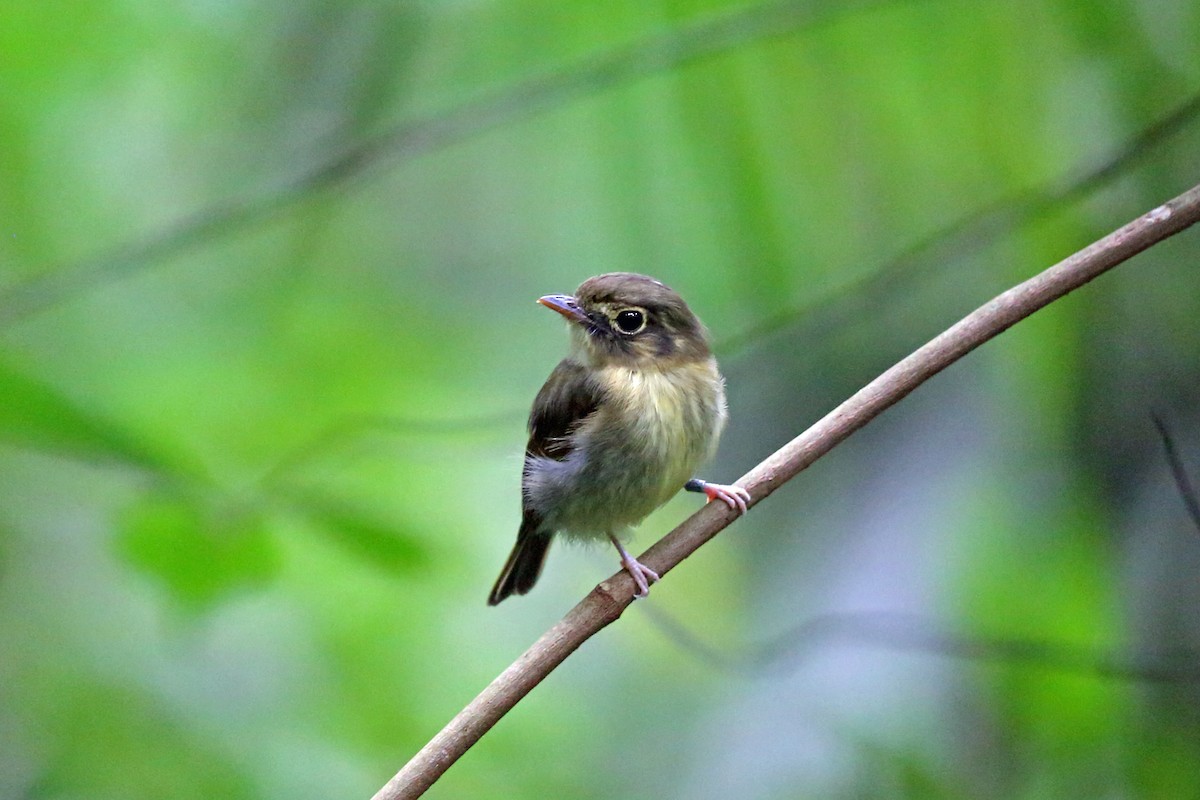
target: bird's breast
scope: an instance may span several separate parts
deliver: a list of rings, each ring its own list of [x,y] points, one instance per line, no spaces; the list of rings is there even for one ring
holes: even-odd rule
[[[605,403],[586,435],[587,460],[596,480],[587,485],[602,485],[613,508],[627,517],[622,524],[634,524],[674,495],[712,453],[726,418],[723,384],[714,362],[708,359],[663,370],[640,370],[616,367],[602,368],[598,377],[604,389]]]
[[[669,461],[705,458],[724,421],[724,398],[720,377],[709,361],[664,370],[640,370],[612,367],[601,370],[600,380],[605,392],[609,428],[626,437],[625,445]]]

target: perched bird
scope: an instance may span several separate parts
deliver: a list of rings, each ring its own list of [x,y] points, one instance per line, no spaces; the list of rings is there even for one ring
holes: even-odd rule
[[[611,273],[587,279],[573,295],[547,295],[537,301],[568,319],[571,352],[553,371],[535,399],[529,419],[522,485],[522,520],[515,545],[488,599],[494,606],[512,594],[526,594],[538,580],[551,540],[557,533],[579,540],[609,539],[617,547],[623,565],[637,585],[636,597],[645,597],[658,575],[629,554],[618,537],[682,489],[703,493],[744,513],[750,498],[745,488],[710,483],[692,478],[694,470],[713,453],[727,416],[723,381],[710,350],[705,329],[680,296],[657,280],[633,273]]]

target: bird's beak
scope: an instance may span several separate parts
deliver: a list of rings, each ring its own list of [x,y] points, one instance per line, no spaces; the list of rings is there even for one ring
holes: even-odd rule
[[[589,319],[580,307],[575,297],[568,295],[548,295],[538,298],[538,303],[562,315],[571,321],[583,323]]]

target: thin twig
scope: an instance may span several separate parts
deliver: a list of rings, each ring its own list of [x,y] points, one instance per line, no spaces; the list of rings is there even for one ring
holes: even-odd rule
[[[740,480],[756,504],[925,381],[1007,328],[1136,254],[1200,220],[1200,185],[1156,208],[1050,268],[989,301],[875,379],[795,439],[767,458]],[[632,600],[633,582],[625,573],[619,573],[602,582],[462,710],[376,794],[374,800],[397,800],[419,797],[494,724],[586,640],[620,617]],[[737,513],[722,504],[708,504],[656,543],[638,560],[663,576],[735,519]]]
[[[1191,482],[1181,459],[1175,447],[1173,439],[1165,423],[1157,413],[1153,413],[1152,418],[1162,441],[1165,453],[1172,475],[1193,525],[1200,531],[1200,498]]]

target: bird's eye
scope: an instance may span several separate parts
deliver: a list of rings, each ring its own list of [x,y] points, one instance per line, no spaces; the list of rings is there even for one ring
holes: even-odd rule
[[[625,334],[635,334],[642,330],[646,324],[646,320],[644,312],[636,309],[626,309],[617,314],[615,320],[615,324],[620,331]]]

